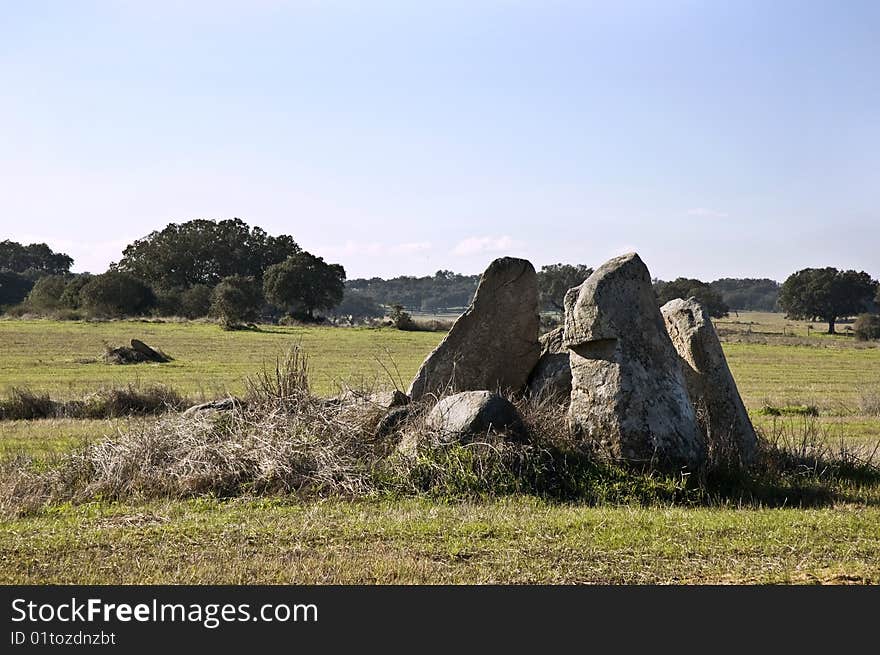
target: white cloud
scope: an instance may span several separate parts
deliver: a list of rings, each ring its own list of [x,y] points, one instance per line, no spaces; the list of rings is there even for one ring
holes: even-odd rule
[[[694,208],[687,210],[686,215],[701,218],[726,218],[730,215],[728,213],[707,208]]]
[[[461,241],[453,248],[452,253],[461,256],[465,256],[486,253],[493,253],[507,251],[518,248],[520,244],[514,241],[509,235],[495,236],[476,236],[467,238]]]

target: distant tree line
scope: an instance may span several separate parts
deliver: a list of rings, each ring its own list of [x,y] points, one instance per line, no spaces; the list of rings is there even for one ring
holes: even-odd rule
[[[442,312],[450,309],[465,307],[470,303],[479,281],[480,275],[460,275],[447,270],[439,270],[432,276],[400,276],[385,280],[379,277],[350,279],[346,283],[346,290],[358,295],[354,297],[367,298],[379,304],[390,307],[397,303],[409,311]]]
[[[53,252],[44,244],[24,245],[9,241],[0,243],[0,310],[18,305],[19,311],[109,317],[148,315],[177,315],[193,318],[214,314],[227,326],[264,316],[277,318],[283,311],[305,320],[314,320],[316,310],[330,310],[343,300],[345,269],[302,250],[289,235],[271,236],[259,227],[251,228],[238,218],[223,221],[195,220],[179,224],[173,223],[136,241],[125,248],[121,260],[99,275],[69,273],[74,260],[67,255]]]
[[[0,311],[35,312],[72,317],[83,315],[102,316],[177,315],[192,318],[213,315],[229,327],[260,318],[277,319],[285,315],[306,321],[315,320],[318,314],[363,318],[383,316],[391,310],[437,312],[460,309],[470,304],[480,277],[440,270],[431,276],[406,276],[347,280],[344,268],[305,251],[288,235],[273,236],[236,218],[218,221],[200,219],[170,224],[133,242],[124,249],[121,259],[102,274],[71,274],[73,259],[42,244],[25,245],[8,240],[0,242]],[[789,276],[782,285],[770,279],[725,278],[709,282],[683,277],[671,281],[653,280],[659,305],[675,298],[696,297],[714,318],[724,316],[732,310],[784,310],[789,318],[826,321],[832,334],[841,318],[860,315],[854,329],[858,338],[879,338],[880,287],[867,272],[829,268],[805,268]],[[558,263],[543,266],[536,276],[543,311],[561,313],[566,291],[582,283],[593,271],[587,265]]]

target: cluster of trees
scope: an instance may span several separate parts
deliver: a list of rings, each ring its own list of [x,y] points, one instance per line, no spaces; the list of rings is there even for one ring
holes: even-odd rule
[[[678,278],[674,281],[666,282],[659,280],[654,280],[654,289],[661,306],[674,299],[695,297],[703,306],[711,317],[718,318],[728,316],[730,308],[724,301],[722,295],[708,284],[697,279],[683,278]]]
[[[777,281],[769,279],[759,279],[745,278],[741,279],[729,278],[723,278],[712,282],[708,285],[720,295],[723,302],[732,310],[755,311],[762,311],[771,312],[779,310],[778,301],[780,290],[780,285]]]
[[[349,304],[352,309],[382,311],[380,305],[391,307],[398,305],[408,311],[441,312],[464,308],[471,302],[481,275],[464,275],[445,270],[438,270],[432,277],[400,276],[386,280],[378,277],[353,279],[347,282],[345,298],[338,311],[343,314],[358,314],[354,311],[345,311]],[[561,311],[565,292],[570,288],[578,285],[592,273],[592,269],[584,265],[573,265],[560,263],[542,267],[537,276],[542,308],[548,311]]]
[[[68,276],[74,260],[66,254],[53,252],[45,243],[25,245],[9,240],[5,240],[0,243],[0,307],[16,305],[24,301],[35,285],[42,278],[48,276]]]
[[[439,270],[432,277],[400,276],[386,280],[378,277],[351,279],[346,284],[346,290],[352,294],[350,298],[390,307],[397,303],[410,311],[440,312],[466,306],[470,303],[479,281],[480,275],[460,275],[447,270]]]
[[[218,221],[198,220],[169,225],[134,242],[124,250],[122,259],[101,275],[69,273],[73,260],[67,255],[54,253],[43,244],[28,246],[6,241],[0,249],[0,307],[24,303],[24,309],[46,313],[64,310],[78,310],[96,316],[128,316],[149,314],[180,315],[192,318],[213,314],[229,325],[285,311],[308,320],[313,319],[316,310],[333,308],[343,300],[345,269],[302,250],[289,235],[271,236],[259,227],[251,228],[239,219]]]

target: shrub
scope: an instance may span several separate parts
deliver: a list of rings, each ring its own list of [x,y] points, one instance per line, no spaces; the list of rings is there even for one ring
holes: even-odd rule
[[[37,280],[27,297],[26,302],[30,309],[39,312],[49,312],[59,308],[62,304],[61,299],[68,283],[68,278],[61,275],[46,275]]]
[[[389,315],[394,327],[399,330],[410,331],[416,330],[417,326],[408,312],[404,311],[402,305],[398,304],[393,304]]]
[[[156,301],[154,305],[154,312],[155,316],[166,317],[181,315],[181,292],[176,289],[160,289],[155,291]]]
[[[131,315],[142,315],[148,312],[155,304],[156,300],[155,295],[151,288],[141,280],[128,273],[116,271],[109,272],[96,276],[83,286],[80,292],[80,296],[83,308],[93,315],[109,317],[121,317]]]
[[[63,307],[70,309],[79,309],[82,305],[81,292],[84,287],[95,277],[89,273],[84,273],[75,276],[68,281],[60,298],[60,302]]]
[[[871,340],[880,339],[880,315],[872,314],[860,314],[854,323],[853,328],[856,339],[864,341]]]
[[[262,294],[258,284],[253,277],[231,276],[222,280],[213,290],[211,296],[211,314],[219,318],[224,329],[233,329],[239,326],[242,322],[255,319],[263,302]]]
[[[207,316],[211,307],[212,287],[204,284],[196,284],[180,293],[180,298],[179,311],[182,316],[192,319]]]

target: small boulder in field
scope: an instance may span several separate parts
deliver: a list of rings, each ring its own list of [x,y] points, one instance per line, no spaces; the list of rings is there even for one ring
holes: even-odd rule
[[[533,398],[540,400],[554,400],[568,405],[571,391],[571,371],[568,348],[564,347],[563,338],[564,327],[560,326],[542,336],[539,340],[541,347],[540,359],[530,375],[528,386],[529,395]]]
[[[497,394],[487,391],[469,391],[455,394],[441,399],[430,412],[426,418],[425,427],[436,434],[441,443],[466,443],[485,436],[491,432],[502,433],[515,440],[521,440],[525,433],[524,425],[518,411],[508,400]]]
[[[118,364],[141,363],[151,362],[154,363],[166,363],[173,359],[163,352],[153,349],[142,341],[137,339],[132,339],[129,346],[112,347],[106,346],[103,358],[104,362]]]
[[[233,397],[226,398],[199,404],[190,407],[182,412],[182,416],[190,416],[205,412],[230,411],[234,409],[239,409],[245,406],[244,401]]]
[[[505,257],[494,260],[483,274],[470,307],[455,321],[446,337],[423,362],[409,388],[408,395],[415,401],[428,394],[486,389],[520,391],[525,387],[528,377],[538,360],[540,352],[538,341],[539,322],[536,272],[532,264],[524,259]]]
[[[708,445],[734,455],[742,463],[748,463],[754,458],[757,448],[757,437],[730,370],[713,324],[701,305],[695,298],[675,299],[665,304],[661,309],[672,342],[679,354],[689,394],[701,423]]]

